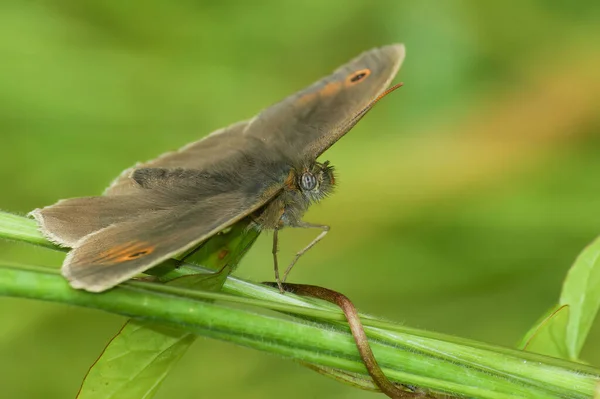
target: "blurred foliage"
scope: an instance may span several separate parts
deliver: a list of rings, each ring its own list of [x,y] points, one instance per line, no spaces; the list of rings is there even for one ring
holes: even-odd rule
[[[224,125],[250,117],[264,107],[305,86],[366,49],[393,42],[405,42],[408,56],[398,78],[407,85],[381,103],[363,122],[326,154],[340,173],[338,193],[308,213],[307,220],[332,224],[332,233],[296,266],[290,281],[322,285],[346,293],[361,309],[415,326],[513,346],[542,314],[556,303],[566,271],[579,252],[600,233],[599,202],[600,144],[600,52],[600,3],[531,0],[499,2],[459,1],[440,2],[311,0],[302,2],[132,1],[3,1],[0,5],[0,176],[3,182],[0,209],[22,213],[67,197],[98,194],[124,168],[196,139]],[[5,398],[72,398],[88,368],[124,319],[94,311],[5,298],[0,299],[0,382]],[[157,397],[197,398],[200,393],[214,397],[324,397],[365,398],[373,395],[344,387],[288,361],[215,341],[198,340],[165,382]],[[269,235],[263,234],[236,273],[257,281],[272,279]],[[5,242],[0,243],[3,259],[60,265],[62,255]],[[292,230],[282,233],[282,258],[289,257],[315,233]],[[600,364],[600,326],[596,322],[581,358]]]

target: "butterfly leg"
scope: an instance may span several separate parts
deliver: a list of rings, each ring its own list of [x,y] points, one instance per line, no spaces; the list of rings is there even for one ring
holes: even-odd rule
[[[320,234],[314,239],[304,248],[298,252],[290,264],[285,271],[283,277],[283,282],[285,282],[289,273],[300,257],[309,250],[326,236],[330,229],[330,226],[326,225],[322,225],[309,223],[305,222],[300,222],[300,223],[290,227],[307,228],[317,228],[322,230]]]
[[[279,289],[282,294],[285,292],[283,288],[279,273],[277,254],[278,250],[278,233],[279,229],[275,228],[273,234],[273,243],[272,252],[273,256],[274,268],[275,278]]]

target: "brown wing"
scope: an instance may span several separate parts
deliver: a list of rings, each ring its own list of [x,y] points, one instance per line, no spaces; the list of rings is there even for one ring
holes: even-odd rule
[[[135,186],[130,177],[133,170],[146,167],[157,168],[173,168],[204,169],[228,158],[246,147],[248,143],[254,139],[260,140],[265,146],[285,155],[289,159],[308,155],[315,158],[328,148],[360,120],[370,108],[370,103],[386,89],[397,72],[404,58],[404,45],[396,44],[367,51],[339,68],[331,75],[322,79],[305,89],[266,109],[250,121],[244,121],[216,131],[204,138],[185,146],[177,151],[168,153],[148,162],[142,163],[124,171],[105,191],[105,195],[126,194]]]
[[[403,44],[396,44],[370,50],[337,69],[333,74],[322,79],[305,89],[264,110],[246,128],[244,134],[259,138],[268,145],[289,154],[291,149],[296,156],[315,158],[327,149],[356,124],[373,105],[372,101],[382,94],[396,74],[404,58],[405,52]]]
[[[135,183],[129,178],[134,170],[142,168],[178,168],[202,170],[219,162],[227,159],[234,154],[245,147],[245,143],[248,138],[243,136],[242,133],[247,125],[248,121],[243,121],[218,130],[199,140],[189,144],[176,151],[165,153],[157,158],[143,163],[139,163],[133,167],[125,170],[111,184],[104,192],[105,195],[120,195],[129,193],[133,189],[135,189]]]
[[[110,225],[134,218],[139,215],[152,211],[154,205],[149,201],[139,199],[146,194],[139,191],[140,187],[130,176],[137,169],[146,167],[159,168],[178,168],[201,169],[225,159],[237,153],[240,148],[244,148],[246,138],[241,133],[247,124],[245,120],[214,132],[204,138],[189,144],[177,151],[166,153],[155,159],[135,166],[126,170],[107,188],[103,197],[87,197],[62,200],[50,206],[32,211],[30,215],[34,217],[39,224],[42,232],[49,240],[61,246],[72,247],[83,237]]]
[[[104,228],[112,224],[128,220],[150,212],[154,209],[153,205],[146,201],[140,201],[136,195],[124,195],[117,197],[88,197],[60,200],[56,204],[40,209],[36,209],[30,213],[37,221],[43,234],[51,241],[58,245],[73,248],[82,237]]]
[[[245,216],[254,210],[254,204],[264,204],[278,193],[287,174],[278,169],[277,164],[263,154],[263,149],[250,146],[244,153],[233,153],[226,163],[205,170],[148,168],[135,169],[129,178],[131,185],[124,194],[78,198],[62,200],[51,206],[35,210],[30,214],[38,221],[42,233],[53,242],[66,247],[78,247],[81,240],[88,235],[111,226],[170,212],[174,209],[191,208],[203,203],[221,207],[222,216],[228,219],[231,212]],[[240,203],[231,203],[226,195],[232,195],[240,199]],[[204,220],[200,219],[194,222],[202,224]],[[179,229],[177,225],[172,225],[173,230]]]
[[[79,288],[94,292],[103,291],[131,278],[159,263],[187,250],[241,219],[264,204],[265,200],[251,198],[236,192],[220,194],[192,206],[179,206],[169,210],[156,211],[142,217],[138,217],[122,223],[115,224],[88,235],[78,242],[75,247],[68,255],[63,265],[62,272],[74,288]]]

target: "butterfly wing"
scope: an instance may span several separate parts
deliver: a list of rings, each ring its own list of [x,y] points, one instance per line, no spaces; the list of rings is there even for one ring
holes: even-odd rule
[[[242,121],[214,132],[204,138],[189,144],[178,150],[164,154],[155,159],[125,170],[107,189],[104,196],[66,199],[44,208],[35,210],[30,213],[37,221],[43,234],[51,241],[64,247],[73,247],[77,241],[87,235],[113,224],[122,222],[150,212],[157,206],[147,197],[148,193],[140,189],[138,182],[131,178],[134,171],[146,168],[181,168],[197,170],[203,170],[239,155],[240,149],[247,148],[248,137],[241,134],[247,125],[247,121]]]
[[[204,197],[200,201],[189,202],[184,198],[174,207],[154,210],[150,213],[108,226],[81,239],[69,253],[63,265],[62,271],[73,287],[95,292],[106,290],[142,272],[159,263],[191,248],[215,234],[245,217],[265,204],[271,198],[262,192],[252,196],[238,189]]]
[[[243,134],[253,136],[262,140],[268,145],[286,153],[292,152],[297,156],[315,159],[354,126],[373,105],[373,100],[382,94],[396,74],[404,58],[405,52],[403,45],[397,44],[369,50],[337,69],[333,74],[322,79],[305,89],[264,110],[246,128]]]
[[[404,45],[396,44],[367,51],[339,68],[331,75],[322,79],[305,89],[266,109],[250,121],[243,121],[216,131],[204,138],[185,146],[177,151],[168,153],[148,162],[142,163],[124,171],[105,191],[105,195],[125,194],[134,188],[134,184],[129,177],[136,168],[175,168],[204,169],[227,159],[245,148],[247,144],[257,139],[268,148],[284,155],[286,159],[309,156],[315,158],[328,148],[355,125],[370,108],[370,102],[384,91],[396,74],[404,58]]]
[[[153,160],[138,164],[131,168],[125,170],[111,184],[104,192],[105,195],[126,194],[135,189],[135,184],[130,177],[134,170],[142,168],[178,168],[202,170],[228,159],[245,147],[245,142],[249,139],[242,134],[248,123],[247,121],[243,121],[215,131],[203,138],[187,145],[176,151],[166,153]]]
[[[177,151],[165,154],[153,160],[126,170],[117,178],[105,192],[106,195],[127,193],[133,186],[130,176],[133,170],[145,167],[205,169],[229,158],[257,139],[268,149],[284,155],[286,159],[308,156],[314,158],[318,156],[354,126],[370,108],[370,103],[386,89],[402,64],[405,54],[404,45],[396,44],[367,51],[336,70],[333,74],[320,80],[303,90],[266,109],[250,121],[244,121],[216,131],[204,138],[188,145]]]
[[[146,201],[140,201],[138,196],[129,194],[117,197],[109,196],[74,198],[62,200],[50,206],[35,210],[29,213],[36,219],[42,232],[49,240],[58,245],[71,248],[83,237],[113,224],[125,221],[153,211],[154,206]]]

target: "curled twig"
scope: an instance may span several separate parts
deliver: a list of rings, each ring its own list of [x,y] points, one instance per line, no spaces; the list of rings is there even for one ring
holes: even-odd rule
[[[351,332],[362,360],[375,385],[385,394],[390,398],[399,399],[425,398],[430,397],[423,391],[417,388],[404,385],[396,385],[387,378],[379,366],[373,354],[361,321],[354,305],[346,296],[336,291],[322,287],[310,285],[283,283],[282,286],[285,291],[294,293],[300,295],[308,296],[324,300],[335,304],[341,308],[348,322],[349,326]],[[275,283],[267,283],[268,285],[277,286]]]

